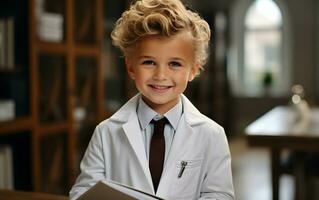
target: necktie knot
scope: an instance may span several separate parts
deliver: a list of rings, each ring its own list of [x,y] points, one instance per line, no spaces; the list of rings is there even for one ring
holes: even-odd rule
[[[154,127],[154,130],[153,135],[156,136],[162,135],[164,131],[165,124],[169,122],[168,121],[166,117],[165,117],[161,119],[156,121],[155,119],[154,121],[154,119],[150,122],[153,123]]]

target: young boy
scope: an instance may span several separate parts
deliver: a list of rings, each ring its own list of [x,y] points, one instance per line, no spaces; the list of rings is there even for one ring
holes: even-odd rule
[[[110,118],[100,123],[96,128],[81,164],[81,172],[70,192],[70,198],[74,200],[100,180],[110,180],[118,182],[166,199],[213,199],[224,200],[234,199],[231,169],[231,160],[227,140],[223,128],[213,121],[200,113],[183,94],[188,82],[193,80],[206,62],[210,32],[209,26],[198,14],[186,9],[179,0],[139,0],[130,6],[117,22],[112,35],[114,45],[119,47],[124,53],[128,74],[134,80],[139,93],[129,101]]]

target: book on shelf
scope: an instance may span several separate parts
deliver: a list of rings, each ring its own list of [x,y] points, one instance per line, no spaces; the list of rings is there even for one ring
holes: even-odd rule
[[[44,12],[41,12],[38,17],[37,23],[38,33],[39,38],[44,41],[53,42],[61,42],[63,38],[63,16],[60,14]]]
[[[15,104],[13,100],[0,100],[0,122],[2,122],[12,120],[15,118]]]
[[[91,199],[98,200],[112,199],[117,200],[117,199],[124,200],[165,200],[161,198],[134,188],[112,181],[100,181],[87,191],[78,198],[77,200],[93,200]]]
[[[12,150],[10,146],[6,145],[0,145],[0,189],[13,189],[13,165]]]
[[[45,9],[45,0],[35,0],[35,10],[37,25],[37,33],[39,37],[42,41],[53,42],[61,42],[63,38],[63,16],[62,14],[47,12]]]
[[[14,19],[11,17],[7,18],[0,19],[0,69],[3,70],[10,70],[14,69],[14,64],[15,66],[14,59],[15,59],[14,54]]]

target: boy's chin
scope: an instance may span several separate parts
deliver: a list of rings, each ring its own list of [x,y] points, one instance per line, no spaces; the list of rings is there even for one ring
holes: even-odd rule
[[[179,99],[180,98],[166,98],[162,96],[157,97],[153,97],[149,98],[145,96],[142,95],[143,100],[152,108],[168,108],[173,107],[178,103]]]
[[[166,95],[158,95],[149,97],[145,96],[142,95],[143,100],[153,104],[159,104],[157,105],[165,104],[169,104],[171,102],[176,101],[177,98],[169,98],[164,96]]]

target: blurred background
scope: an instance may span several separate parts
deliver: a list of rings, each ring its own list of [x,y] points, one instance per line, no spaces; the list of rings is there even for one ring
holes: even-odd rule
[[[133,83],[127,76],[122,55],[111,43],[110,34],[115,23],[122,13],[130,4],[130,0],[58,0],[54,1],[42,0],[1,0],[0,5],[0,188],[67,195],[79,172],[79,164],[96,124],[111,115],[137,92]],[[315,108],[319,101],[319,0],[184,0],[185,5],[198,12],[211,26],[210,58],[203,73],[191,83],[185,93],[200,111],[223,126],[226,131],[232,155],[233,174],[236,195],[238,200],[272,200],[272,176],[273,172],[270,147],[251,144],[247,138],[246,127],[270,110],[278,106],[289,106],[293,104],[291,100],[291,86],[298,84],[303,87],[302,99],[307,102],[309,109]],[[295,173],[288,173],[280,177],[279,192],[280,199],[292,199],[297,198]],[[311,175],[312,189],[319,186],[315,177]],[[306,199],[315,198],[315,188]]]

